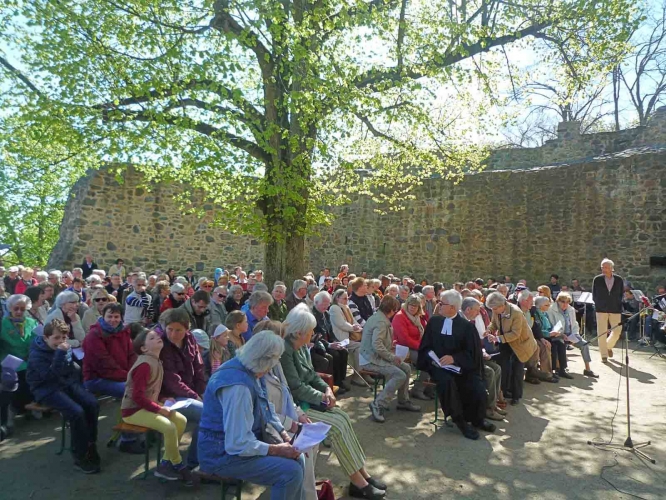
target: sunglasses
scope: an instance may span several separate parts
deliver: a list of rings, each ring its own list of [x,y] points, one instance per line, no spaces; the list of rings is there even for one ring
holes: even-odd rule
[[[227,296],[228,295],[220,294],[220,293],[216,295],[220,298],[226,298]]]
[[[97,298],[93,300],[96,302],[108,302],[108,299],[106,298]]]
[[[183,292],[179,293],[175,293],[176,296],[182,296],[186,294]]]

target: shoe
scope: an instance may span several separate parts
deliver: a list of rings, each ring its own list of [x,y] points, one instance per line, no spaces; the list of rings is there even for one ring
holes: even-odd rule
[[[180,478],[179,479],[187,486],[193,486],[199,482],[199,477],[193,473],[191,468],[182,463],[173,467],[175,471],[179,474]]]
[[[586,376],[594,378],[599,378],[599,376],[590,370],[584,370],[583,374]]]
[[[412,391],[410,391],[410,396],[412,399],[430,401],[430,397],[427,396],[422,390],[418,390],[412,389]]]
[[[363,378],[366,382],[367,383],[371,386],[373,386],[375,382],[374,378],[368,375],[364,375]]]
[[[496,421],[502,421],[504,420],[503,416],[495,411],[491,410],[487,410],[486,413],[486,418]]]
[[[131,454],[145,454],[145,449],[146,443],[143,441],[135,440],[133,441],[127,441],[123,442],[121,441],[118,447],[120,452]]]
[[[420,406],[415,404],[410,400],[407,400],[402,402],[398,402],[397,405],[396,409],[399,410],[407,411],[412,412],[418,412],[422,411]]]
[[[348,379],[346,379],[341,382],[341,387],[343,387],[346,391],[350,391],[351,389],[351,381]]]
[[[496,428],[497,427],[493,424],[485,420],[483,420],[479,425],[475,425],[476,428],[482,430],[486,432],[495,432]]]
[[[567,345],[566,350],[574,350],[574,347],[571,345]]]
[[[545,382],[554,383],[559,383],[559,378],[554,376],[548,379],[544,379]]]
[[[181,474],[177,471],[172,463],[166,460],[162,460],[159,465],[155,468],[154,472],[154,476],[168,481],[176,481],[181,479]]]
[[[366,480],[367,482],[377,489],[385,491],[387,490],[387,484],[378,479],[372,477],[368,477]]]
[[[539,379],[530,377],[529,378],[525,378],[525,382],[535,385],[539,385],[541,383]]]
[[[602,358],[602,363],[606,363],[606,364],[608,363],[608,359],[606,358]]]
[[[467,423],[463,421],[455,422],[455,423],[465,438],[473,440],[479,440],[479,434],[477,430],[473,427]]]
[[[96,445],[96,443],[90,443],[88,446],[86,457],[90,462],[99,467],[101,463],[101,458],[98,452]]]
[[[374,402],[373,402],[368,405],[370,406],[369,407],[371,412],[371,416],[373,420],[380,423],[384,423],[385,421],[384,413],[384,409],[380,406]]]
[[[362,387],[367,387],[365,382],[361,379],[357,377],[353,377],[351,381],[351,384]]]
[[[638,340],[638,344],[642,346],[647,346],[648,344],[648,343],[647,339],[643,338],[642,338]]]
[[[493,410],[498,414],[504,416],[508,415],[508,412],[501,408],[497,407]]]
[[[511,403],[509,403],[513,406],[517,406],[519,403],[519,399],[511,399]]]
[[[364,488],[360,488],[352,483],[350,483],[349,490],[349,495],[350,497],[370,499],[371,500],[380,500],[384,498],[386,493],[382,490],[378,489],[369,483]]]
[[[36,419],[37,420],[41,420],[43,417],[43,413],[40,411],[32,410],[31,413],[32,418]]]
[[[76,459],[74,463],[74,468],[86,474],[91,474],[98,473],[100,470],[99,466],[93,463],[86,458],[81,459]]]
[[[560,378],[570,379],[574,379],[574,377],[568,373],[563,371],[558,373]]]
[[[609,358],[613,358],[613,354],[612,349],[608,349],[608,356]]]
[[[336,393],[336,395],[342,395],[347,393],[349,391],[344,387],[339,385],[338,390]]]

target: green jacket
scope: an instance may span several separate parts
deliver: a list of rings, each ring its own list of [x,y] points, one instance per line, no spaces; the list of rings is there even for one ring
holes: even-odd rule
[[[17,371],[24,371],[27,367],[27,362],[30,350],[30,346],[34,338],[34,331],[38,324],[36,320],[26,317],[24,325],[24,334],[21,338],[15,325],[6,315],[2,320],[0,331],[0,362],[9,354],[25,360],[19,367]]]
[[[281,359],[281,364],[288,386],[297,405],[303,402],[317,405],[321,404],[324,393],[329,388],[328,384],[321,379],[315,370],[313,366],[308,348],[304,346],[297,350],[293,346],[290,340],[285,340],[285,349]]]
[[[276,300],[269,306],[268,313],[268,317],[272,320],[277,321],[284,322],[288,313],[286,302],[283,299],[279,304]]]

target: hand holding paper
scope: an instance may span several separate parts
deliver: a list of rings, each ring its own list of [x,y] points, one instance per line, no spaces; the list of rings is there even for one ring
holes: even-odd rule
[[[301,431],[294,441],[293,445],[296,450],[300,452],[303,452],[312,447],[319,444],[326,438],[327,434],[331,427],[331,426],[322,422],[316,422],[309,424],[303,424]]]

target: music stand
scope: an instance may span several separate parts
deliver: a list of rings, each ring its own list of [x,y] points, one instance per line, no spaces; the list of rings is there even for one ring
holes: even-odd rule
[[[575,302],[584,304],[583,315],[581,319],[581,327],[584,337],[588,336],[587,335],[586,326],[586,310],[588,304],[594,305],[591,292],[573,292],[572,297]]]

